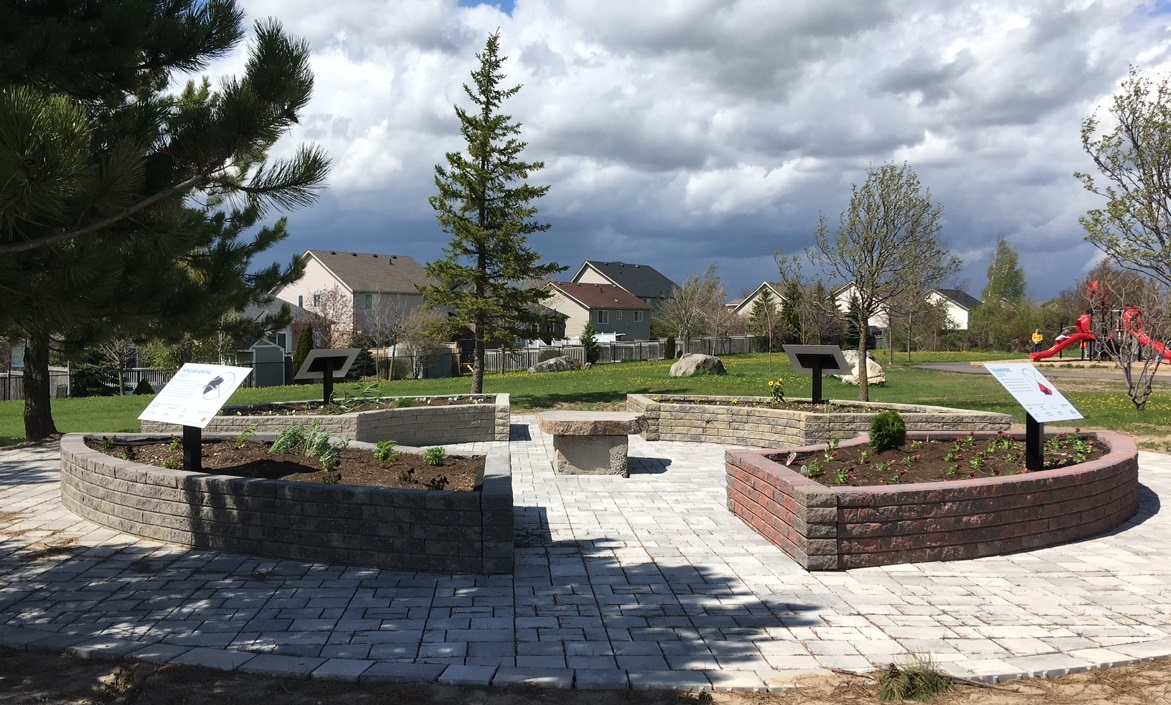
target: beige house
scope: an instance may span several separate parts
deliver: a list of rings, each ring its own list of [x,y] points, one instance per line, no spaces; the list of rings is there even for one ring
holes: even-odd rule
[[[943,303],[946,307],[948,319],[948,330],[969,330],[972,312],[983,302],[961,290],[955,289],[935,289],[927,294],[926,300],[933,305]]]
[[[737,315],[747,318],[751,317],[753,309],[757,301],[768,291],[775,313],[779,313],[784,298],[782,294],[783,282],[764,282],[747,296],[733,304],[728,304]]]
[[[331,320],[334,325],[332,340],[334,346],[349,345],[355,335],[371,337],[379,344],[387,344],[393,340],[402,321],[424,303],[417,286],[437,283],[428,277],[419,263],[407,256],[314,250],[304,252],[305,275],[297,282],[277,288],[272,294],[278,298]]]
[[[648,340],[650,336],[650,317],[651,305],[623,288],[610,284],[592,284],[572,282],[551,282],[545,288],[552,294],[542,304],[566,316],[565,334],[570,337],[580,336],[587,321],[592,321],[596,333],[613,333],[623,340]]]

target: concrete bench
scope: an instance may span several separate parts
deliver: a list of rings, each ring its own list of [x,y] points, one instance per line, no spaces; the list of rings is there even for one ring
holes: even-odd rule
[[[539,426],[543,432],[552,436],[555,455],[554,470],[559,474],[615,475],[628,477],[628,435],[641,433],[645,428],[645,417],[633,412],[554,411],[537,414]]]

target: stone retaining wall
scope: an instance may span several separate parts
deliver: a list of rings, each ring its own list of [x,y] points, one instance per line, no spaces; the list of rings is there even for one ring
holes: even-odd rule
[[[767,406],[751,406],[752,402],[767,403],[766,397],[686,396],[629,394],[626,407],[645,416],[647,428],[642,436],[648,440],[703,442],[771,448],[808,445],[849,438],[868,431],[871,420],[878,411],[892,409],[899,412],[909,430],[945,432],[993,431],[1009,430],[1013,418],[1006,414],[965,410],[934,406],[833,400],[833,413],[820,413]],[[696,399],[722,401],[723,405],[688,403]],[[733,398],[740,403],[731,405]]]
[[[477,491],[457,492],[335,485],[236,477],[165,469],[115,458],[87,447],[81,434],[68,434],[61,441],[61,496],[64,506],[80,516],[116,530],[148,538],[200,548],[318,562],[369,566],[394,570],[457,573],[511,573],[513,566],[513,497],[508,446],[488,451],[483,479]],[[120,438],[136,438],[138,434],[123,434]]]
[[[1095,435],[1111,449],[1109,454],[1098,460],[1064,468],[1012,476],[905,485],[826,487],[765,457],[777,450],[726,453],[728,509],[808,570],[834,570],[902,563],[965,559],[1030,550],[1072,541],[1108,531],[1132,517],[1138,509],[1138,469],[1136,444],[1127,435],[1100,431]],[[843,443],[843,447],[866,442],[864,437]],[[823,450],[825,445],[784,450]],[[908,438],[927,438],[927,433],[909,433]]]
[[[364,442],[392,440],[401,445],[424,446],[487,441],[508,441],[510,430],[510,399],[508,394],[497,394],[493,403],[406,407],[332,415],[315,415],[311,414],[238,416],[232,414],[232,407],[227,407],[209,423],[203,432],[237,435],[254,423],[258,424],[256,433],[277,433],[295,422],[306,426],[316,421],[333,435]],[[158,434],[181,434],[181,425],[142,421],[141,425],[143,433]]]

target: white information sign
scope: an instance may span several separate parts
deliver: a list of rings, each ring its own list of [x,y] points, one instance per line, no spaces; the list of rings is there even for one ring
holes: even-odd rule
[[[1054,421],[1073,420],[1084,418],[1068,400],[1039,372],[1030,364],[986,364],[986,368],[1021,405],[1032,418],[1041,423]]]
[[[217,365],[188,363],[183,365],[140,415],[138,419],[205,428],[251,371],[250,368]]]

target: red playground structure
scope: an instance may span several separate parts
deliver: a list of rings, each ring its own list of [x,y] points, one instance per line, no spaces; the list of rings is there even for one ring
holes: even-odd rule
[[[1094,310],[1093,302],[1098,301],[1097,308],[1108,314],[1109,310],[1105,303],[1105,292],[1100,290],[1099,282],[1095,280],[1088,283],[1089,296],[1092,306],[1077,319],[1075,333],[1057,342],[1050,348],[1030,354],[1030,360],[1036,361],[1051,357],[1071,345],[1098,341],[1098,337],[1092,330],[1093,321],[1090,311]],[[1141,311],[1135,305],[1127,305],[1122,309],[1119,333],[1124,333],[1136,339],[1141,345],[1149,347],[1166,360],[1171,361],[1171,350],[1161,342],[1153,340],[1143,331]]]

